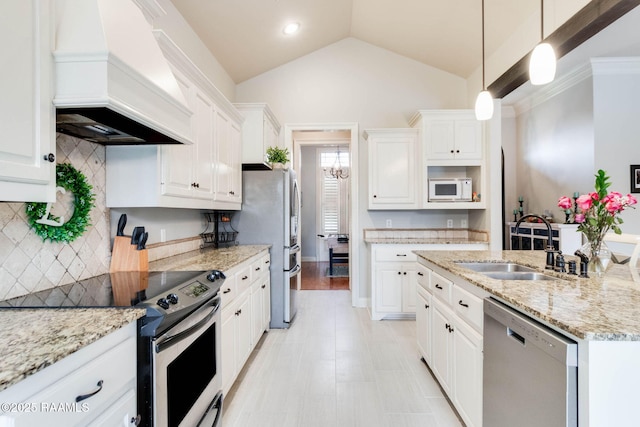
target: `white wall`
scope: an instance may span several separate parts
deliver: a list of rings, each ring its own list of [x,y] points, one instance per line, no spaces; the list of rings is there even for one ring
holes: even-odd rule
[[[631,191],[630,165],[640,165],[640,57],[633,58],[608,58],[594,63],[593,91],[594,104],[595,168],[605,170],[611,178],[611,189],[626,194]],[[623,233],[640,234],[640,209],[629,209],[622,213],[624,223],[621,227]],[[634,195],[640,199],[640,194]]]
[[[301,159],[302,159],[300,180],[302,208],[301,207],[302,235],[301,255],[303,259],[314,259],[317,257],[316,248],[317,239],[316,232],[316,214],[317,210],[316,203],[316,184],[317,179],[316,166],[317,162],[316,157],[317,146],[303,146],[301,149]]]
[[[267,102],[282,124],[342,122],[358,122],[361,131],[368,128],[407,127],[409,118],[419,109],[453,109],[466,107],[466,80],[353,38],[347,38],[240,84],[236,88],[236,102]],[[360,229],[352,231],[358,242],[362,241],[362,228],[384,227],[386,219],[392,219],[393,227],[431,227],[446,226],[446,218],[454,218],[457,223],[465,215],[417,211],[367,211],[367,157],[366,144],[360,134],[359,167],[359,180],[361,187],[358,193],[360,209],[359,216]],[[368,298],[369,290],[364,279],[360,285],[360,298]],[[367,277],[365,257],[359,259],[360,277]]]

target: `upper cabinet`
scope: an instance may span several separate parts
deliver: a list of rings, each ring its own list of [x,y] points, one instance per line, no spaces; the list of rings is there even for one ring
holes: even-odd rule
[[[281,126],[268,105],[264,103],[239,103],[234,105],[242,114],[245,119],[242,129],[242,163],[249,166],[249,168],[271,168],[267,161],[266,149],[271,146],[275,147],[279,145],[279,134]]]
[[[55,202],[55,112],[52,102],[52,50],[55,12],[51,8],[51,2],[30,0],[12,0],[4,2],[0,28],[0,37],[4,40],[3,55],[6,61],[0,81],[0,114],[2,118],[0,146],[0,193],[3,201],[28,201]]]
[[[482,123],[476,119],[473,110],[419,110],[411,119],[410,125],[421,130],[424,147],[424,159],[427,164],[476,165],[482,161],[483,157]]]
[[[159,43],[170,63],[173,72],[193,114],[191,120],[192,145],[107,146],[107,207],[164,207],[206,209],[239,210],[242,202],[241,163],[241,130],[243,117],[164,33],[157,33]]]
[[[370,129],[364,131],[364,136],[367,141],[369,172],[369,182],[368,209],[419,209],[420,176],[418,168],[419,146],[418,129]]]

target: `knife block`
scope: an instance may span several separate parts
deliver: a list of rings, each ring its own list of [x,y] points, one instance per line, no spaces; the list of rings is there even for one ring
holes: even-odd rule
[[[131,244],[131,236],[115,236],[110,266],[110,272],[131,271],[148,271],[148,254],[147,249],[138,250],[136,249],[137,245]]]

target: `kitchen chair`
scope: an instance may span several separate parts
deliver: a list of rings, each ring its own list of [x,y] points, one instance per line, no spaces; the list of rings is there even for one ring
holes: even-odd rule
[[[640,235],[636,235],[623,233],[624,234],[607,233],[604,237],[604,241],[608,243],[611,242],[615,243],[634,244],[635,246],[629,259],[625,260],[619,263],[623,264],[628,262],[631,273],[635,280],[639,276],[637,266],[637,262],[640,255]],[[617,262],[614,255],[613,255],[611,259]]]

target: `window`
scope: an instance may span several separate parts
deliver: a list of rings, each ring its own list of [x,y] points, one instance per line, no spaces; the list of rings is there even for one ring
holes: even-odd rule
[[[329,235],[332,234],[349,234],[348,214],[349,210],[349,179],[338,179],[326,175],[323,169],[332,167],[336,161],[336,152],[335,148],[322,148],[320,152],[318,174],[320,186],[319,196],[319,209],[320,227],[319,234]],[[340,151],[340,164],[345,166],[349,165],[349,153],[345,151]]]

